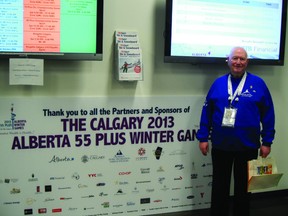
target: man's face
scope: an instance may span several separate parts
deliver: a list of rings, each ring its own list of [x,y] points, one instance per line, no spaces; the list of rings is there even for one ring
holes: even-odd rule
[[[247,55],[244,49],[238,48],[240,49],[235,49],[229,56],[227,60],[228,61],[228,65],[230,69],[232,75],[236,77],[243,75],[247,67],[249,60],[247,59]]]

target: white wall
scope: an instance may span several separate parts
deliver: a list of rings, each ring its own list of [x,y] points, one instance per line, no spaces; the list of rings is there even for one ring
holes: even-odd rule
[[[104,16],[104,61],[97,61],[69,62],[45,61],[45,67],[44,86],[9,86],[9,72],[8,61],[0,61],[0,97],[25,96],[108,96],[179,95],[205,95],[213,80],[220,75],[226,73],[228,69],[224,63],[220,66],[195,66],[188,64],[181,64],[177,63],[173,64],[163,63],[164,43],[163,33],[164,29],[165,7],[165,0],[104,0],[105,13]],[[288,121],[287,117],[288,103],[287,95],[288,89],[287,80],[288,82],[288,55],[286,55],[286,64],[283,66],[257,66],[249,67],[249,71],[259,75],[265,80],[269,88],[274,99],[276,114],[276,136],[271,155],[277,159],[279,171],[286,173],[277,189],[288,189],[288,168],[286,165],[288,161],[287,155],[288,149],[288,144],[286,140],[287,135]],[[143,52],[144,74],[144,81],[134,82],[120,82],[116,81],[113,71],[113,41],[114,31],[119,29],[122,30],[134,30],[138,31]]]

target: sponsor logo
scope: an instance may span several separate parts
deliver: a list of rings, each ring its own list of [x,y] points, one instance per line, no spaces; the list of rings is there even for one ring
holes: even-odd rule
[[[184,165],[182,164],[177,164],[179,165],[175,165],[175,167],[177,170],[181,170],[184,169]]]
[[[157,150],[154,150],[154,154],[156,159],[159,160],[160,160],[161,156],[164,152],[163,153],[163,148],[159,146],[155,149]]]
[[[62,208],[54,208],[53,210],[52,208],[52,213],[57,213],[62,212]]]
[[[136,181],[136,184],[151,183],[151,180],[148,180],[144,181]]]
[[[203,162],[202,167],[212,166],[212,163],[204,163]]]
[[[55,155],[54,155],[50,161],[48,162],[51,163],[55,163],[66,162],[70,162],[74,161],[74,158],[72,157],[65,157],[67,156],[63,157],[59,157]]]
[[[159,177],[158,180],[159,183],[162,184],[163,184],[163,183],[165,179],[165,177]]]
[[[10,107],[10,112],[8,111],[9,109],[7,109],[7,115],[10,117],[7,117],[7,120],[2,121],[4,122],[0,122],[0,130],[11,130],[11,132],[9,133],[12,134],[18,134],[18,132],[12,131],[13,130],[24,130],[27,123],[27,120],[23,119],[21,120],[16,118],[17,115],[16,114],[14,111],[14,104],[12,103]]]
[[[162,166],[160,166],[157,170],[157,172],[164,172],[164,170]]]
[[[32,215],[33,213],[33,209],[24,209],[24,215]]]
[[[132,193],[136,194],[134,193],[139,193],[139,191],[137,187],[133,187],[135,188],[132,190]]]
[[[10,192],[10,194],[19,194],[21,192],[20,188],[12,188]]]
[[[9,205],[20,204],[20,201],[15,201],[11,202],[3,202],[4,205]]]
[[[3,183],[9,184],[10,183],[14,183],[18,182],[18,179],[15,178],[11,179],[6,179],[8,178],[4,179],[4,181],[2,180],[0,180],[1,185]]]
[[[45,208],[39,208],[38,210],[38,214],[43,214],[47,213],[47,209]]]
[[[118,175],[130,175],[131,173],[131,171],[126,171],[128,172],[119,172]]]
[[[108,194],[103,192],[102,192],[100,193],[99,194],[100,197],[108,196]]]
[[[146,192],[150,193],[155,191],[155,189],[153,188],[148,188],[147,187]]]
[[[150,198],[141,198],[140,200],[140,204],[149,204],[150,202]]]
[[[113,207],[118,208],[123,206],[123,204],[117,204],[113,205]]]
[[[89,179],[90,178],[93,177],[97,177],[97,174],[95,173],[91,174],[88,174]]]
[[[139,150],[138,148],[138,155],[140,156],[144,156],[146,154],[146,150],[144,148],[140,148]]]
[[[6,178],[6,179],[3,180],[5,181],[1,180],[0,183],[4,183],[3,182],[7,184],[11,183],[15,183],[18,182],[18,179],[14,178],[10,179]]]
[[[77,180],[81,179],[80,178],[80,175],[76,172],[72,174],[72,179]]]
[[[170,189],[172,190],[181,190],[181,188],[179,187],[175,187],[175,188]]]
[[[68,190],[73,188],[66,186],[68,187],[58,187],[58,190]]]
[[[73,198],[71,197],[60,197],[60,200],[71,200]]]
[[[28,179],[28,182],[33,182],[38,181],[38,177],[37,179],[33,173],[31,176],[32,177]]]
[[[128,157],[124,156],[124,154],[120,151],[122,150],[119,150],[114,157],[109,159],[109,161],[112,163],[116,163],[116,162],[120,163],[123,162],[127,162],[131,159]]]
[[[171,201],[180,201],[180,199],[178,198],[172,198]]]
[[[88,186],[87,185],[79,184],[78,183],[78,188],[87,188]]]
[[[84,209],[85,211],[88,210],[92,210],[96,208],[93,207],[84,207],[83,211]]]
[[[125,194],[122,189],[118,189],[118,190],[115,195],[125,195]]]
[[[134,202],[127,202],[127,206],[133,206],[137,204]]]
[[[40,193],[41,192],[40,187],[41,186],[36,186],[36,193]]]
[[[110,207],[110,203],[109,202],[105,202],[101,204],[103,207],[104,208],[109,208]]]
[[[133,213],[138,212],[138,210],[128,210],[127,213]]]
[[[50,177],[50,180],[64,180],[66,178],[64,177]]]
[[[29,205],[31,205],[36,202],[36,200],[32,198],[27,198],[26,200],[26,204]]]
[[[165,185],[159,190],[166,191],[170,189]]]
[[[50,202],[56,200],[53,198],[47,198],[43,201],[46,202]]]
[[[208,178],[206,177],[210,178],[214,175],[211,174],[207,174],[209,175],[203,175],[204,178]]]
[[[51,192],[52,190],[52,185],[45,185],[45,192]]]
[[[179,177],[174,178],[174,180],[182,180],[184,178],[181,176]]]
[[[198,178],[198,174],[197,173],[193,173],[192,175],[191,173],[191,179],[197,179]]]
[[[85,196],[80,197],[82,198],[94,198],[96,196],[92,195],[89,195]]]
[[[100,155],[88,155],[90,156],[86,155],[84,155],[81,157],[81,161],[84,163],[86,163],[90,161],[91,160],[98,160],[105,159],[105,156],[103,155],[98,156]]]
[[[146,150],[145,149],[141,147],[141,148],[138,149],[138,153],[139,157],[136,157],[136,161],[143,161],[149,159],[145,156],[146,154]]]
[[[149,174],[150,172],[150,168],[140,168],[141,174]]]
[[[118,185],[127,185],[130,184],[126,181],[115,181],[115,184]]]
[[[254,96],[250,93],[248,89],[244,92],[240,94],[242,95],[240,96],[245,97],[250,97]]]
[[[168,155],[174,156],[177,155],[184,155],[188,153],[182,150],[176,150],[172,152]]]

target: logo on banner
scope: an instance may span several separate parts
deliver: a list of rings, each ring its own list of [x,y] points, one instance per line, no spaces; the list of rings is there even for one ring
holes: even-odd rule
[[[70,162],[74,161],[74,158],[72,157],[63,156],[61,157],[54,155],[50,161],[49,162],[49,163],[53,163],[66,162]]]
[[[141,147],[141,148],[138,149],[138,153],[139,157],[136,157],[136,160],[139,161],[147,160],[148,159],[146,155],[145,157],[146,153],[146,150],[145,149]]]
[[[24,209],[24,215],[32,215],[33,213],[33,209]]]
[[[31,176],[32,177],[28,179],[29,182],[33,182],[38,181],[38,177],[37,179],[33,173]]]
[[[163,148],[158,146],[154,152],[155,158],[158,160],[160,160],[160,158],[163,153],[162,149],[163,151]]]
[[[111,163],[120,162],[127,162],[131,159],[130,158],[125,156],[121,151],[122,150],[119,150],[114,157],[109,159],[109,160]]]
[[[17,119],[16,117],[16,113],[14,111],[14,105],[12,102],[10,110],[10,118],[5,120],[2,122],[0,122],[0,130],[24,130],[27,122],[27,120],[23,119]]]
[[[183,150],[179,149],[180,150],[175,150],[168,155],[172,155],[170,156],[184,155],[188,153]]]
[[[125,195],[125,194],[122,189],[118,189],[116,193],[114,194],[117,195]]]
[[[78,180],[80,179],[80,175],[76,172],[74,173],[73,173],[71,177],[73,178],[71,179]]]
[[[84,163],[90,162],[88,161],[91,160],[98,160],[103,159],[106,157],[103,155],[99,156],[97,155],[93,155],[87,156],[89,155],[84,155],[81,157],[81,161]]]
[[[140,156],[144,156],[146,152],[147,151],[143,148],[140,148],[138,151],[138,155]]]
[[[46,214],[47,213],[47,209],[45,208],[39,208],[38,210],[38,214]]]
[[[159,177],[158,180],[159,183],[162,184],[163,184],[163,183],[165,179],[165,177]]]
[[[184,169],[184,165],[182,164],[179,164],[175,165],[175,167],[176,170],[180,170]]]
[[[109,208],[110,207],[110,203],[108,202],[104,202],[101,204],[103,207],[104,208]]]

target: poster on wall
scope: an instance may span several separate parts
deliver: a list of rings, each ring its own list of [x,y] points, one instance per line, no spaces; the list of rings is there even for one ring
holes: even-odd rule
[[[0,98],[0,213],[6,216],[36,215],[91,216],[114,215],[149,215],[206,208],[210,207],[210,196],[212,176],[211,156],[204,157],[200,152],[195,135],[199,125],[199,119],[204,98],[199,96],[163,96],[156,97],[58,97]]]

